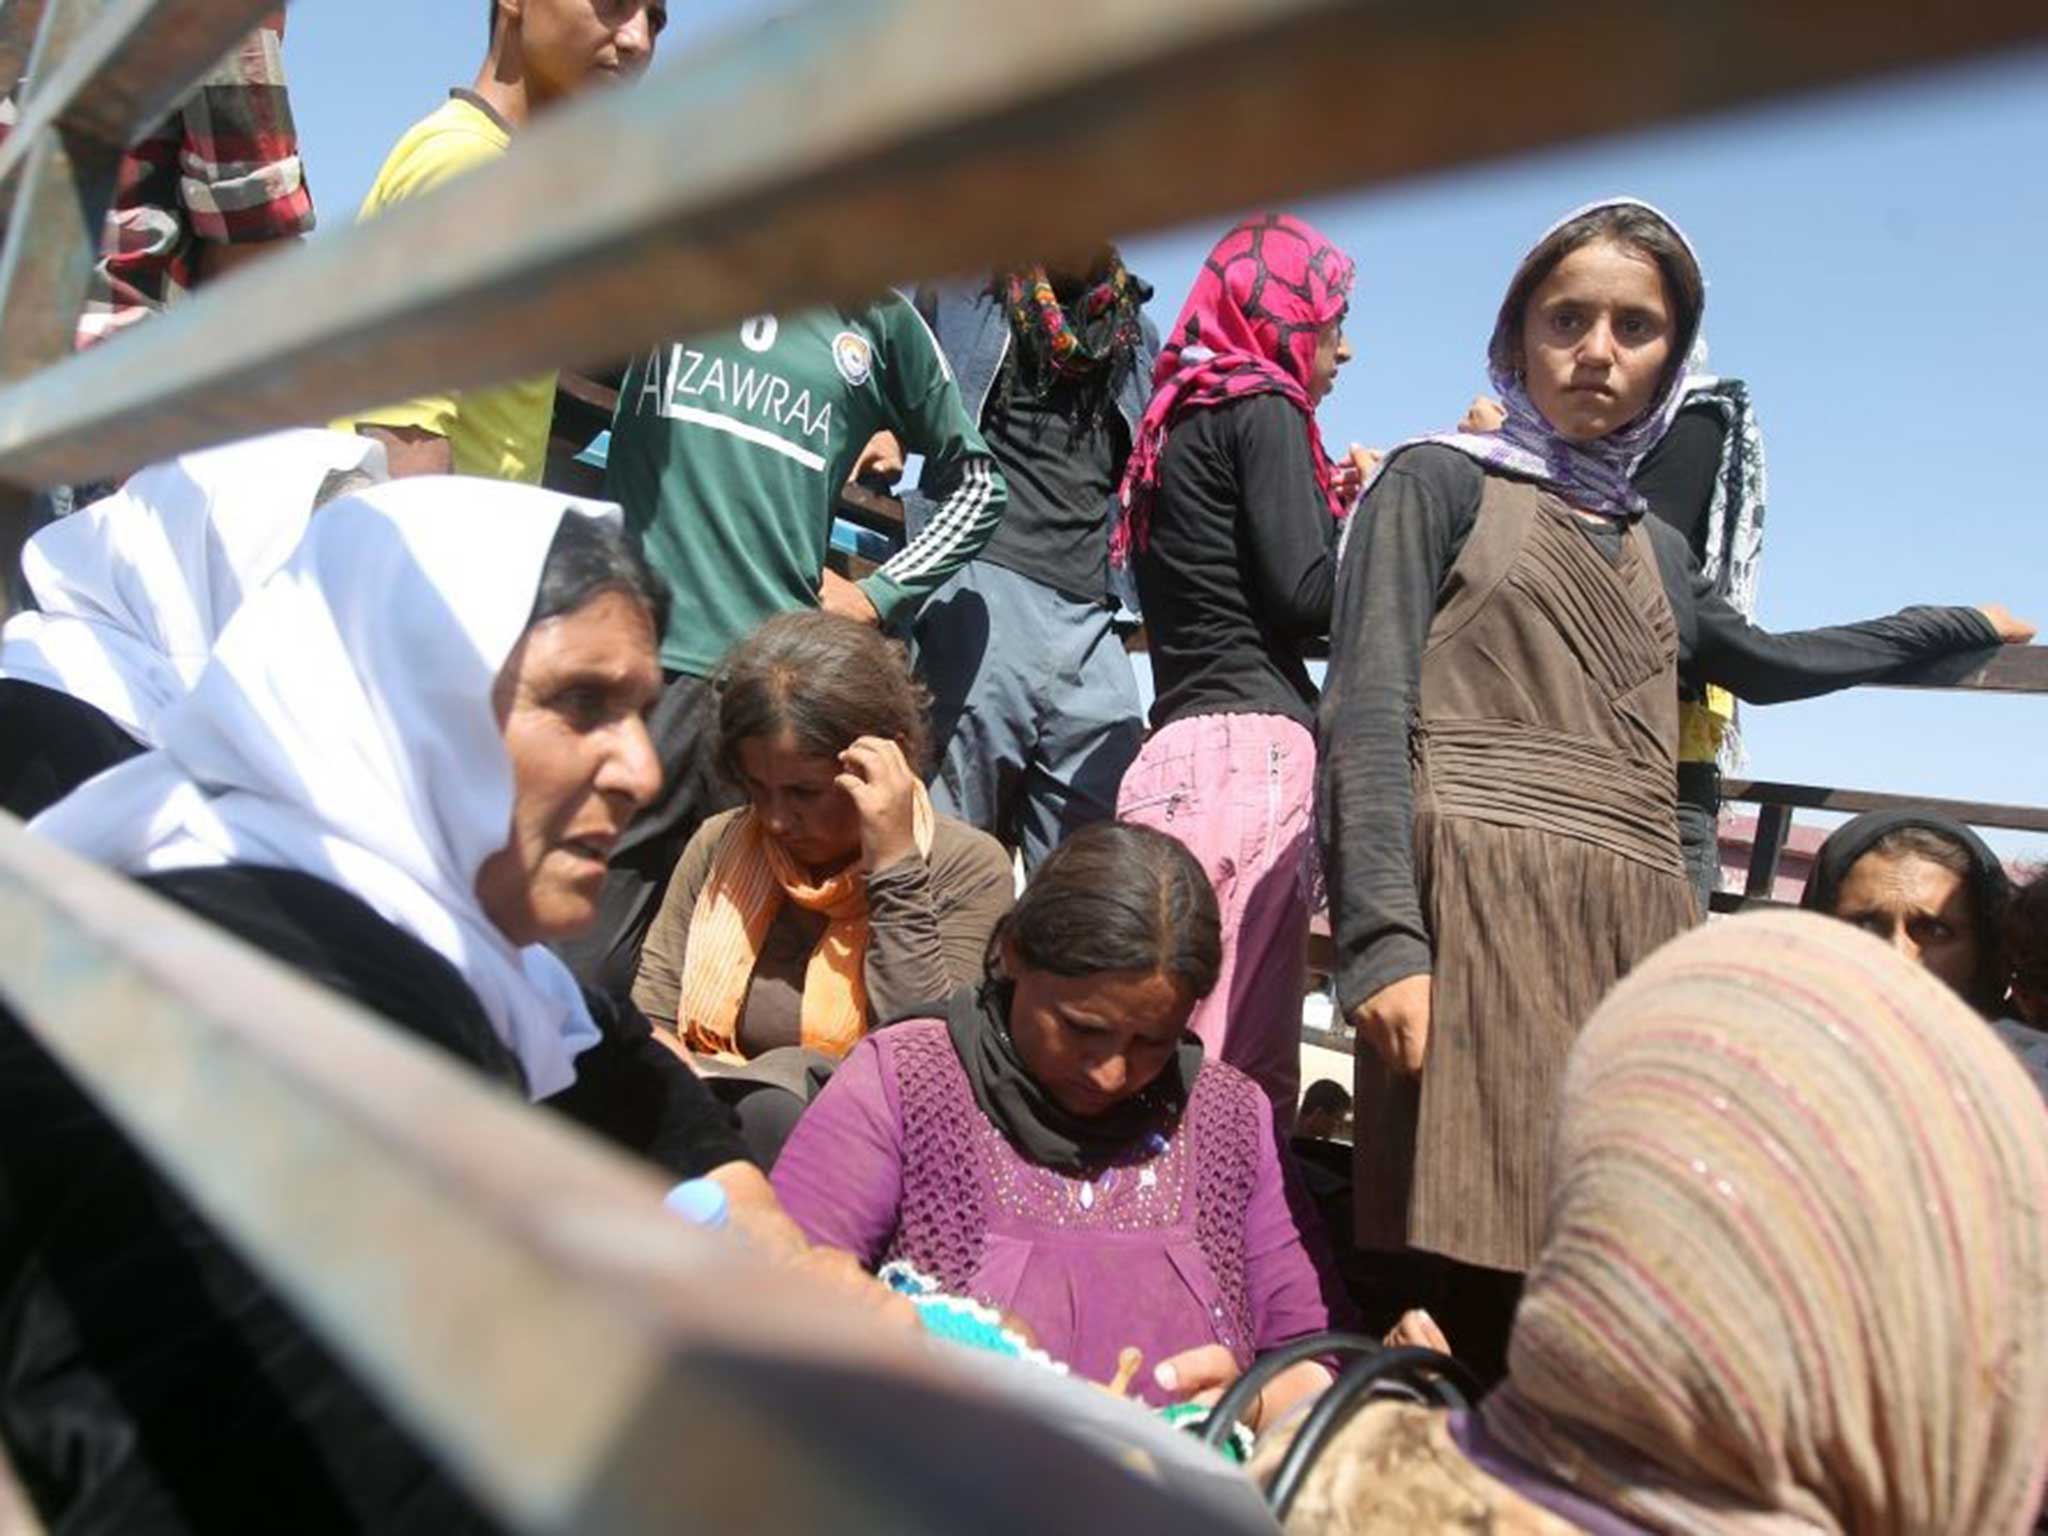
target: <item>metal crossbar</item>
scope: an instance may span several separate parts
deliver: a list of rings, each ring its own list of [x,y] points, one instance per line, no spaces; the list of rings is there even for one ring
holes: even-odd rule
[[[943,273],[1276,198],[1358,185],[2048,36],[2048,13],[2034,0],[1936,7],[1919,0],[1724,0],[1716,5],[1580,0],[1565,26],[1550,8],[1479,2],[1450,11],[1436,0],[1040,0],[1025,28],[961,0],[836,0],[665,69],[636,89],[573,104],[526,134],[515,155],[380,219],[238,276],[134,334],[0,394],[0,480],[26,486],[109,475],[193,446],[411,395],[603,360],[756,313],[871,293],[907,275]],[[1600,89],[1557,89],[1564,77],[1600,79]]]
[[[20,537],[22,492],[56,482],[103,479],[175,452],[388,399],[609,358],[741,318],[1247,205],[1370,183],[2048,37],[2040,0],[1933,6],[1922,0],[1581,0],[1568,12],[1487,0],[1039,0],[1029,28],[963,0],[833,0],[533,128],[502,164],[205,292],[111,346],[63,362],[121,146],[173,103],[271,0],[0,0],[0,88],[26,78],[19,123],[0,155],[0,559]],[[476,1083],[468,1074],[121,880],[33,842],[0,816],[0,997],[484,1504],[518,1529],[639,1532],[665,1528],[1264,1530],[1218,1503],[1148,1483],[1050,1428],[1047,1402],[1026,1411],[869,1332],[825,1298],[667,1220],[651,1173]],[[1980,676],[1938,684],[2041,689],[2038,663],[2001,661]]]
[[[33,75],[14,134],[0,151],[0,185],[12,176],[29,143],[54,127],[121,149],[161,116],[266,13],[275,8],[276,0],[9,0],[0,11],[0,88],[12,88],[21,65],[13,58],[31,28],[39,28]]]
[[[977,1384],[798,1277],[775,1272],[664,1212],[656,1173],[490,1087],[434,1049],[394,1031],[123,879],[33,840],[0,815],[0,951],[10,956],[5,996],[33,1034],[486,1505],[517,1530],[584,1533],[701,1529],[1039,1532],[1098,1529],[1270,1532],[1255,1500],[1234,1510],[1212,1491],[1159,1488],[1061,1434],[1055,1419]],[[1049,1379],[1050,1403],[1085,1413],[1094,1391]]]

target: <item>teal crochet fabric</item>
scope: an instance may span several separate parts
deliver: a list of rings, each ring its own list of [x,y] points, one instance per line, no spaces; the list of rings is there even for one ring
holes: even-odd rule
[[[1066,1375],[1067,1367],[1026,1342],[1015,1330],[1004,1326],[998,1311],[970,1299],[942,1292],[938,1281],[900,1260],[881,1268],[877,1277],[892,1290],[910,1299],[925,1330],[933,1336],[965,1347],[1028,1363]],[[1153,1410],[1171,1426],[1198,1435],[1210,1414],[1206,1405],[1183,1403]],[[1220,1450],[1226,1459],[1242,1464],[1250,1460],[1253,1439],[1242,1424],[1234,1427],[1230,1438]]]
[[[1013,1359],[1023,1360],[1066,1375],[1068,1369],[1041,1350],[1031,1347],[1017,1331],[1004,1326],[998,1312],[971,1299],[944,1293],[936,1279],[923,1274],[904,1261],[896,1261],[882,1267],[877,1277],[892,1290],[910,1299],[926,1332],[956,1344]]]

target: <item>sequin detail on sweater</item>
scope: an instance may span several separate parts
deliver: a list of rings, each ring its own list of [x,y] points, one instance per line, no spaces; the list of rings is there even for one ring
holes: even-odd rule
[[[1189,1225],[1221,1292],[1224,1332],[1247,1347],[1256,1334],[1246,1282],[1245,1222],[1258,1166],[1258,1126],[1265,1099],[1249,1078],[1221,1063],[1205,1063],[1181,1121],[1167,1124],[1129,1159],[1104,1166],[1089,1180],[1071,1178],[1026,1162],[981,1113],[945,1032],[899,1034],[892,1041],[903,1137],[904,1185],[900,1220],[886,1258],[910,1262],[955,1294],[973,1295],[973,1279],[981,1268],[992,1209],[999,1209],[1034,1225],[1112,1233],[1156,1230]]]

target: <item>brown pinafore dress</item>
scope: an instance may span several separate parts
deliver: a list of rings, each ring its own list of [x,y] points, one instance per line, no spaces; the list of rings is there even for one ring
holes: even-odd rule
[[[1614,981],[1693,920],[1674,810],[1678,706],[1676,629],[1646,529],[1628,527],[1614,561],[1560,499],[1536,486],[1488,475],[1476,521],[1448,576],[1421,660],[1418,715],[1411,738],[1417,882],[1434,950],[1431,1038],[1420,1080],[1389,1074],[1369,1051],[1358,1053],[1358,1240],[1372,1248],[1412,1246],[1492,1269],[1526,1271],[1536,1253],[1549,1181],[1549,1138],[1563,1066],[1577,1032]]]

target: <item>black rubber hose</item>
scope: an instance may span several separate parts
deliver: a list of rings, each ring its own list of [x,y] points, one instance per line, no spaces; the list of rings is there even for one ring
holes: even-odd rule
[[[1226,1391],[1202,1426],[1201,1437],[1205,1443],[1219,1448],[1248,1406],[1276,1375],[1301,1361],[1325,1355],[1378,1354],[1384,1347],[1379,1341],[1364,1335],[1337,1330],[1304,1337],[1261,1357]]]
[[[1363,1405],[1372,1388],[1395,1377],[1423,1376],[1419,1389],[1445,1409],[1462,1409],[1480,1395],[1478,1384],[1467,1369],[1449,1356],[1423,1348],[1392,1348],[1351,1362],[1312,1408],[1286,1452],[1268,1490],[1268,1500],[1277,1520],[1284,1523],[1307,1473],[1326,1440],[1336,1433]]]

